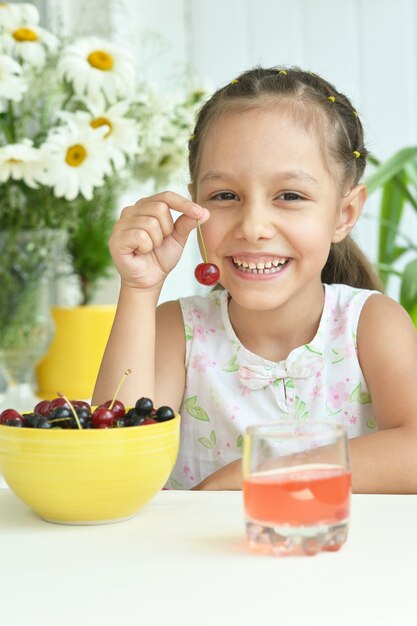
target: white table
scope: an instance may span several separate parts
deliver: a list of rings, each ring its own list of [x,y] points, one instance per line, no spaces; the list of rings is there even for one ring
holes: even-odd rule
[[[414,626],[417,622],[417,496],[354,495],[349,539],[339,553],[324,553],[311,557],[282,558],[254,555],[245,546],[241,492],[161,492],[130,521],[101,526],[61,526],[47,523],[38,518],[6,488],[0,492],[0,623],[4,626],[224,626],[374,626]]]

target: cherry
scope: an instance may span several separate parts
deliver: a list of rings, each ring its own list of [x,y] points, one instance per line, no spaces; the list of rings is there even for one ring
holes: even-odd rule
[[[143,419],[143,422],[142,420],[141,425],[146,425],[158,423],[157,420],[154,419],[150,417]]]
[[[116,418],[114,414],[108,407],[101,405],[95,409],[91,417],[93,428],[108,428],[112,427],[116,425]]]
[[[140,417],[149,416],[151,413],[154,407],[153,408],[153,403],[151,399],[144,397],[142,397],[136,402],[135,407],[135,414]]]
[[[119,419],[125,416],[125,408],[124,404],[120,401],[116,400],[115,401],[111,400],[109,400],[104,403],[100,406],[103,406],[108,408],[111,406],[113,407],[110,410],[117,419]]]
[[[91,407],[89,403],[85,401],[77,400],[76,400],[71,401],[71,402],[75,409],[78,411],[78,409],[84,409],[91,413]]]
[[[5,424],[7,420],[14,419],[18,419],[22,421],[23,424],[25,422],[24,418],[21,413],[15,410],[10,408],[11,409],[5,409],[0,415],[0,424]]]
[[[208,262],[207,254],[201,229],[200,224],[198,219],[197,222],[197,229],[200,239],[203,252],[203,256],[204,262],[197,265],[194,272],[195,277],[199,283],[204,285],[209,286],[213,285],[218,282],[220,276],[220,272],[218,267],[216,264]]]
[[[166,406],[162,406],[157,409],[156,413],[155,418],[158,422],[162,422],[170,420],[174,418],[174,412],[170,407]]]
[[[209,286],[213,285],[218,282],[220,276],[220,272],[218,266],[213,263],[205,263],[205,262],[197,265],[194,272],[196,278],[198,282],[204,285]]]
[[[66,398],[59,396],[61,397],[55,398],[49,403],[49,408],[48,413],[53,413],[57,408],[62,407],[70,408],[69,402]]]
[[[46,400],[41,400],[34,408],[34,412],[46,416],[50,413],[50,401]]]

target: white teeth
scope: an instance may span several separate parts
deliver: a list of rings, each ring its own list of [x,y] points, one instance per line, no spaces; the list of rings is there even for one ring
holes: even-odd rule
[[[244,272],[259,273],[269,274],[270,273],[275,273],[281,271],[284,266],[287,263],[288,259],[276,259],[265,263],[261,262],[257,263],[251,261],[249,263],[238,258],[232,257],[235,265],[239,270]]]

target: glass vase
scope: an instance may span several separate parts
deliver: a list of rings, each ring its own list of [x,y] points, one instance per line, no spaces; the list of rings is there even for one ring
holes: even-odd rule
[[[52,296],[52,287],[65,246],[66,236],[63,231],[50,229],[18,230],[0,232],[0,381],[0,411],[10,407],[20,411],[30,411],[39,399],[34,392],[35,368],[38,361],[46,351],[53,336],[54,328],[51,314]]]

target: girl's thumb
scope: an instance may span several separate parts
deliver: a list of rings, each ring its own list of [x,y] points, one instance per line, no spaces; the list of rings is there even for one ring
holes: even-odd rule
[[[197,227],[197,219],[188,216],[183,214],[176,221],[174,227],[173,235],[174,237],[180,245],[185,246],[185,244],[191,231]],[[209,218],[209,214],[206,209],[199,221],[203,224]]]

